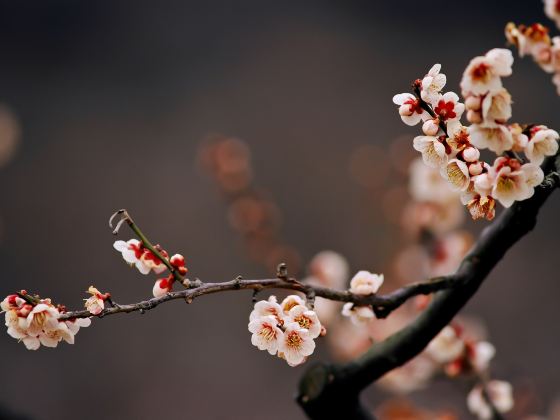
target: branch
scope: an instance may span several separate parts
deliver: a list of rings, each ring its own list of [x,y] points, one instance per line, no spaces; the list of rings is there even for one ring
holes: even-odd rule
[[[453,287],[441,292],[417,319],[379,344],[374,344],[365,354],[345,365],[318,364],[310,368],[304,375],[299,385],[298,402],[311,419],[321,419],[330,416],[351,419],[371,419],[371,415],[360,405],[359,396],[363,389],[390,371],[404,364],[420,353],[429,343],[454,317],[476,292],[486,277],[515,243],[534,228],[538,211],[553,191],[560,186],[560,180],[557,173],[560,162],[555,162],[556,157],[550,157],[545,162],[542,169],[548,174],[543,184],[536,188],[534,196],[527,200],[515,203],[483,231],[475,245],[464,259],[454,276]]]
[[[292,278],[285,277],[272,279],[246,280],[239,278],[231,281],[218,283],[205,283],[198,280],[189,282],[188,289],[172,292],[158,298],[154,298],[131,304],[122,305],[118,304],[105,308],[97,317],[102,317],[119,313],[142,312],[152,309],[165,302],[178,299],[182,299],[190,303],[199,296],[221,292],[241,290],[252,290],[258,292],[265,289],[285,289],[303,293],[307,296],[312,295],[335,301],[350,302],[360,306],[371,305],[378,317],[385,317],[400,306],[410,298],[422,294],[428,294],[450,288],[455,284],[454,276],[433,278],[425,283],[416,283],[403,287],[385,295],[360,295],[349,292],[303,284]],[[91,317],[91,313],[86,310],[65,312],[59,319],[67,319]]]

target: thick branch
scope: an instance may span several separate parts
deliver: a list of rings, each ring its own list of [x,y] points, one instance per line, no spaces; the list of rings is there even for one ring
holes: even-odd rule
[[[300,382],[298,401],[311,419],[323,419],[327,415],[342,415],[346,412],[362,413],[366,410],[360,409],[359,394],[363,389],[390,371],[404,364],[420,353],[435,336],[448,324],[475,293],[490,272],[517,241],[533,229],[539,209],[556,187],[560,185],[554,158],[548,158],[544,166],[545,173],[549,173],[542,185],[536,188],[534,196],[528,200],[517,202],[510,208],[505,211],[489,226],[483,231],[475,245],[464,259],[454,277],[454,286],[440,293],[425,311],[420,314],[416,320],[379,344],[375,344],[362,356],[345,365],[317,365],[308,370]],[[358,414],[347,419],[369,419],[368,415]],[[359,406],[353,407],[343,406],[346,401]]]

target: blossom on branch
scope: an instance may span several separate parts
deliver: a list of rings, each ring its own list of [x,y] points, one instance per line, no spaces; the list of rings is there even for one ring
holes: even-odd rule
[[[76,320],[77,319],[59,320],[60,315],[66,311],[63,306],[54,306],[49,299],[41,299],[37,296],[30,296],[23,290],[17,294],[10,295],[2,301],[1,307],[5,314],[5,325],[10,336],[24,343],[27,349],[36,350],[42,345],[48,347],[57,347],[58,343],[63,340],[70,344],[74,344],[74,337],[81,327],[86,327],[90,325],[90,319]]]
[[[492,380],[485,385],[479,384],[472,389],[467,398],[467,403],[469,410],[481,420],[489,420],[493,418],[493,407],[500,413],[504,413],[510,411],[513,407],[514,403],[512,393],[512,385],[504,381]],[[491,400],[492,405],[491,407],[487,399]]]
[[[257,301],[250,315],[248,329],[252,333],[251,342],[261,350],[266,350],[272,355],[276,354],[281,358],[285,359],[290,366],[295,366],[304,362],[308,356],[312,354],[315,347],[314,339],[322,335],[323,328],[316,313],[305,306],[305,302],[299,295],[290,295],[283,300],[282,304],[278,304],[275,296],[270,296],[268,300]]]
[[[85,308],[93,315],[97,315],[102,312],[105,306],[105,300],[109,299],[111,294],[107,293],[103,294],[97,289],[93,286],[89,286],[87,293],[91,294],[91,297],[86,300],[84,304]]]

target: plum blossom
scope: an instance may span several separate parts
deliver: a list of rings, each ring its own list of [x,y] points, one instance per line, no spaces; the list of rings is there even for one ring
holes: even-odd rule
[[[413,126],[417,124],[421,121],[430,118],[429,114],[421,107],[420,100],[413,95],[409,93],[403,93],[393,96],[393,103],[399,106],[399,114],[403,122],[409,126]]]
[[[303,328],[297,323],[293,322],[286,325],[284,333],[279,345],[278,350],[280,357],[284,358],[290,366],[296,366],[304,362],[314,351],[315,347],[315,343],[311,337],[308,330]]]
[[[251,341],[253,345],[259,348],[259,350],[267,350],[272,355],[276,354],[281,343],[284,337],[284,333],[278,326],[278,319],[274,316],[268,315],[252,319],[247,327],[252,334]]]
[[[286,322],[290,323],[294,322],[299,324],[301,328],[308,330],[310,338],[317,338],[321,333],[322,327],[317,315],[314,311],[310,310],[305,306],[301,305],[298,305],[291,308],[288,314],[287,320]]]
[[[528,159],[534,164],[539,165],[543,162],[546,156],[554,156],[558,151],[559,146],[558,141],[560,137],[557,131],[548,128],[545,126],[541,125],[533,127],[530,131],[531,135],[525,149],[525,153]]]
[[[461,202],[466,206],[470,213],[473,220],[484,219],[491,221],[495,216],[495,201],[493,197],[489,195],[480,194],[472,191],[468,191],[461,195]]]
[[[524,152],[528,143],[528,136],[523,133],[523,128],[519,124],[515,123],[508,126],[509,129],[512,135],[513,145],[512,150],[516,152]]]
[[[133,265],[143,274],[147,274],[152,270],[157,274],[159,274],[165,270],[165,267],[161,261],[150,251],[145,248],[139,240],[131,239],[127,242],[120,240],[115,242],[113,247],[122,254],[123,258],[128,264]]]
[[[427,75],[422,79],[421,84],[421,98],[426,102],[430,104],[435,104],[439,98],[439,94],[445,86],[446,82],[446,75],[440,72],[441,68],[441,64],[435,64],[429,71]]]
[[[471,346],[469,353],[469,359],[470,363],[474,369],[478,372],[483,372],[487,370],[489,366],[491,359],[495,356],[496,350],[494,346],[490,343],[486,341],[481,341]]]
[[[445,180],[440,175],[439,171],[424,164],[421,158],[417,158],[411,162],[410,166],[409,185],[409,191],[414,200],[424,202],[424,201],[445,204],[456,200],[458,196],[456,192],[452,191]]]
[[[429,344],[426,349],[427,353],[437,362],[442,364],[451,362],[461,356],[465,349],[464,343],[458,335],[455,329],[450,326],[446,326]]]
[[[497,125],[494,127],[486,127],[479,125],[471,125],[469,128],[469,132],[472,144],[480,149],[489,149],[499,155],[506,151],[511,150],[514,144],[512,134],[506,126],[502,125]]]
[[[464,104],[459,102],[459,98],[457,94],[453,92],[448,92],[440,96],[434,106],[434,111],[438,116],[440,120],[445,122],[458,121],[461,117],[463,113],[465,108]]]
[[[360,325],[369,322],[375,318],[374,312],[370,306],[357,306],[352,303],[353,302],[349,302],[344,305],[341,314],[346,317],[349,317],[353,324]]]
[[[504,413],[509,411],[513,408],[514,402],[512,394],[512,386],[508,382],[495,380],[492,380],[487,383],[485,387],[488,397],[496,410],[500,413]],[[470,411],[481,420],[489,420],[493,418],[492,408],[488,403],[483,393],[484,389],[482,384],[479,384],[472,389],[467,398],[467,405]]]
[[[534,164],[530,163],[522,165],[515,159],[510,159],[503,157],[496,159],[491,170],[491,176],[493,180],[492,196],[497,200],[505,207],[510,207],[514,201],[520,201],[530,198],[534,193],[534,187],[540,184],[544,180],[544,175],[541,168]]]
[[[305,306],[305,300],[298,295],[290,295],[283,299],[283,300],[280,305],[284,314],[287,315],[292,308],[299,305],[304,306]]]
[[[97,315],[102,312],[105,306],[105,300],[111,297],[108,293],[103,294],[97,289],[93,286],[90,286],[87,291],[87,293],[91,294],[91,297],[86,300],[84,304],[85,308],[93,315]]]
[[[465,70],[460,84],[464,96],[473,95],[480,95],[499,91],[502,87],[501,77],[508,76],[512,73],[511,67],[513,63],[513,57],[510,50],[505,49],[494,49],[489,51],[486,55],[473,58]]]
[[[384,282],[384,278],[383,274],[378,275],[365,270],[361,270],[352,279],[350,285],[350,292],[357,294],[366,295],[375,294]]]
[[[495,92],[487,94],[482,101],[481,107],[482,117],[485,124],[503,123],[512,117],[512,103],[511,96],[506,89],[503,88]]]
[[[92,322],[88,319],[79,319],[59,320],[60,315],[65,311],[63,306],[54,306],[49,299],[41,299],[37,296],[29,296],[24,290],[16,295],[10,295],[2,301],[2,309],[5,313],[5,323],[9,335],[21,342],[30,350],[37,350],[42,345],[48,347],[57,347],[58,343],[63,340],[70,344],[74,344],[74,337],[81,327],[87,327]]]
[[[441,174],[449,183],[451,188],[456,191],[464,191],[469,187],[470,183],[470,179],[469,168],[465,162],[457,159],[451,159],[447,164],[447,165],[441,168]]]
[[[283,310],[281,306],[277,302],[276,297],[272,295],[266,301],[262,300],[256,303],[253,310],[250,315],[250,321],[266,316],[273,316],[280,322],[282,318]]]
[[[173,284],[174,280],[173,275],[156,280],[152,292],[154,297],[158,298],[164,296],[168,293],[172,291]]]
[[[416,136],[413,141],[413,147],[422,154],[422,159],[427,166],[434,168],[439,168],[447,163],[448,158],[445,147],[439,137],[429,136]]]

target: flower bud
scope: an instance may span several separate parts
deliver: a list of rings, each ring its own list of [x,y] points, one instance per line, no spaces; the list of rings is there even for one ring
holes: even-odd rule
[[[479,159],[480,155],[480,151],[477,148],[473,147],[467,147],[463,152],[463,158],[468,162],[475,162]]]
[[[481,113],[477,111],[469,110],[467,113],[467,119],[470,123],[475,124],[482,122],[482,115]]]
[[[469,174],[472,176],[476,176],[481,174],[483,169],[481,162],[477,162],[469,165]]]
[[[425,135],[430,136],[434,136],[438,133],[440,128],[439,127],[437,120],[431,119],[426,121],[425,121],[422,127],[422,129]]]
[[[481,98],[477,96],[470,96],[466,98],[465,102],[465,106],[467,110],[478,111],[481,109]]]
[[[406,104],[406,103],[399,107],[399,114],[402,116],[411,116],[413,112],[412,113],[412,108],[410,104]]]

